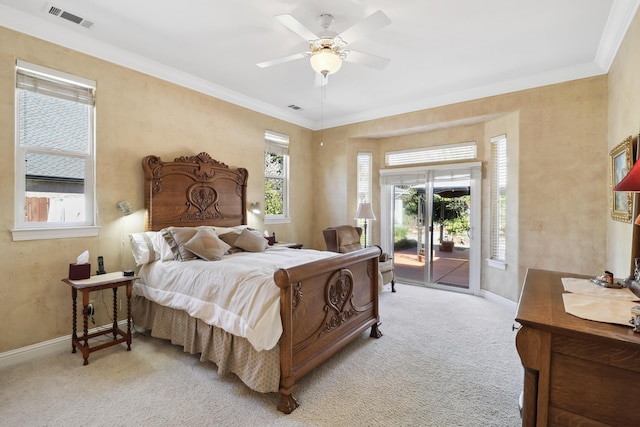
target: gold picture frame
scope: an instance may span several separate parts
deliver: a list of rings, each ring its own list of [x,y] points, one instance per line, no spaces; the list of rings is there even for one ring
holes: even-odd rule
[[[632,219],[632,213],[633,197],[631,192],[616,192],[612,190],[627,174],[631,169],[633,165],[633,137],[631,135],[610,151],[610,173],[611,195],[611,213],[612,219],[617,221],[631,223]]]

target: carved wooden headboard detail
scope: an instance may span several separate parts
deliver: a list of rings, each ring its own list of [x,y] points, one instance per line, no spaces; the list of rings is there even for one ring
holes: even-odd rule
[[[156,231],[169,226],[181,226],[188,227],[204,225],[227,226],[246,224],[246,188],[249,172],[243,168],[232,169],[223,163],[213,159],[209,154],[203,152],[194,156],[185,156],[177,158],[171,162],[164,162],[157,156],[146,156],[142,162],[145,179],[144,200],[146,212],[145,229]]]

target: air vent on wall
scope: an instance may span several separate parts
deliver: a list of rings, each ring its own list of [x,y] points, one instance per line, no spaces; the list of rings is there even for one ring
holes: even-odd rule
[[[86,28],[89,29],[94,25],[91,21],[79,16],[76,14],[52,5],[48,5],[47,12],[50,14]]]

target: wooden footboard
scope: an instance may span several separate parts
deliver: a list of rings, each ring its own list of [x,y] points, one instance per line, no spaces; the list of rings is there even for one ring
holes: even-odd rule
[[[381,252],[379,247],[370,247],[361,250],[290,268],[278,270],[274,275],[275,282],[281,289],[281,313],[283,332],[280,341],[280,354],[281,376],[278,409],[287,414],[292,412],[299,404],[292,395],[295,390],[297,380],[319,365],[353,340],[371,326],[371,337],[378,338],[382,336],[378,328],[379,321],[378,302],[378,258]]]

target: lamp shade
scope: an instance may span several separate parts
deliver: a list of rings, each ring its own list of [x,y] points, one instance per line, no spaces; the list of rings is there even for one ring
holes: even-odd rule
[[[310,63],[313,69],[317,72],[324,75],[327,74],[332,74],[338,71],[342,64],[342,59],[328,47],[325,47],[310,57]]]
[[[365,202],[359,204],[355,219],[368,219],[375,220],[376,218],[374,213],[372,207],[371,203]]]
[[[615,191],[636,192],[640,192],[640,162],[636,162],[628,174],[615,186],[613,190]]]

